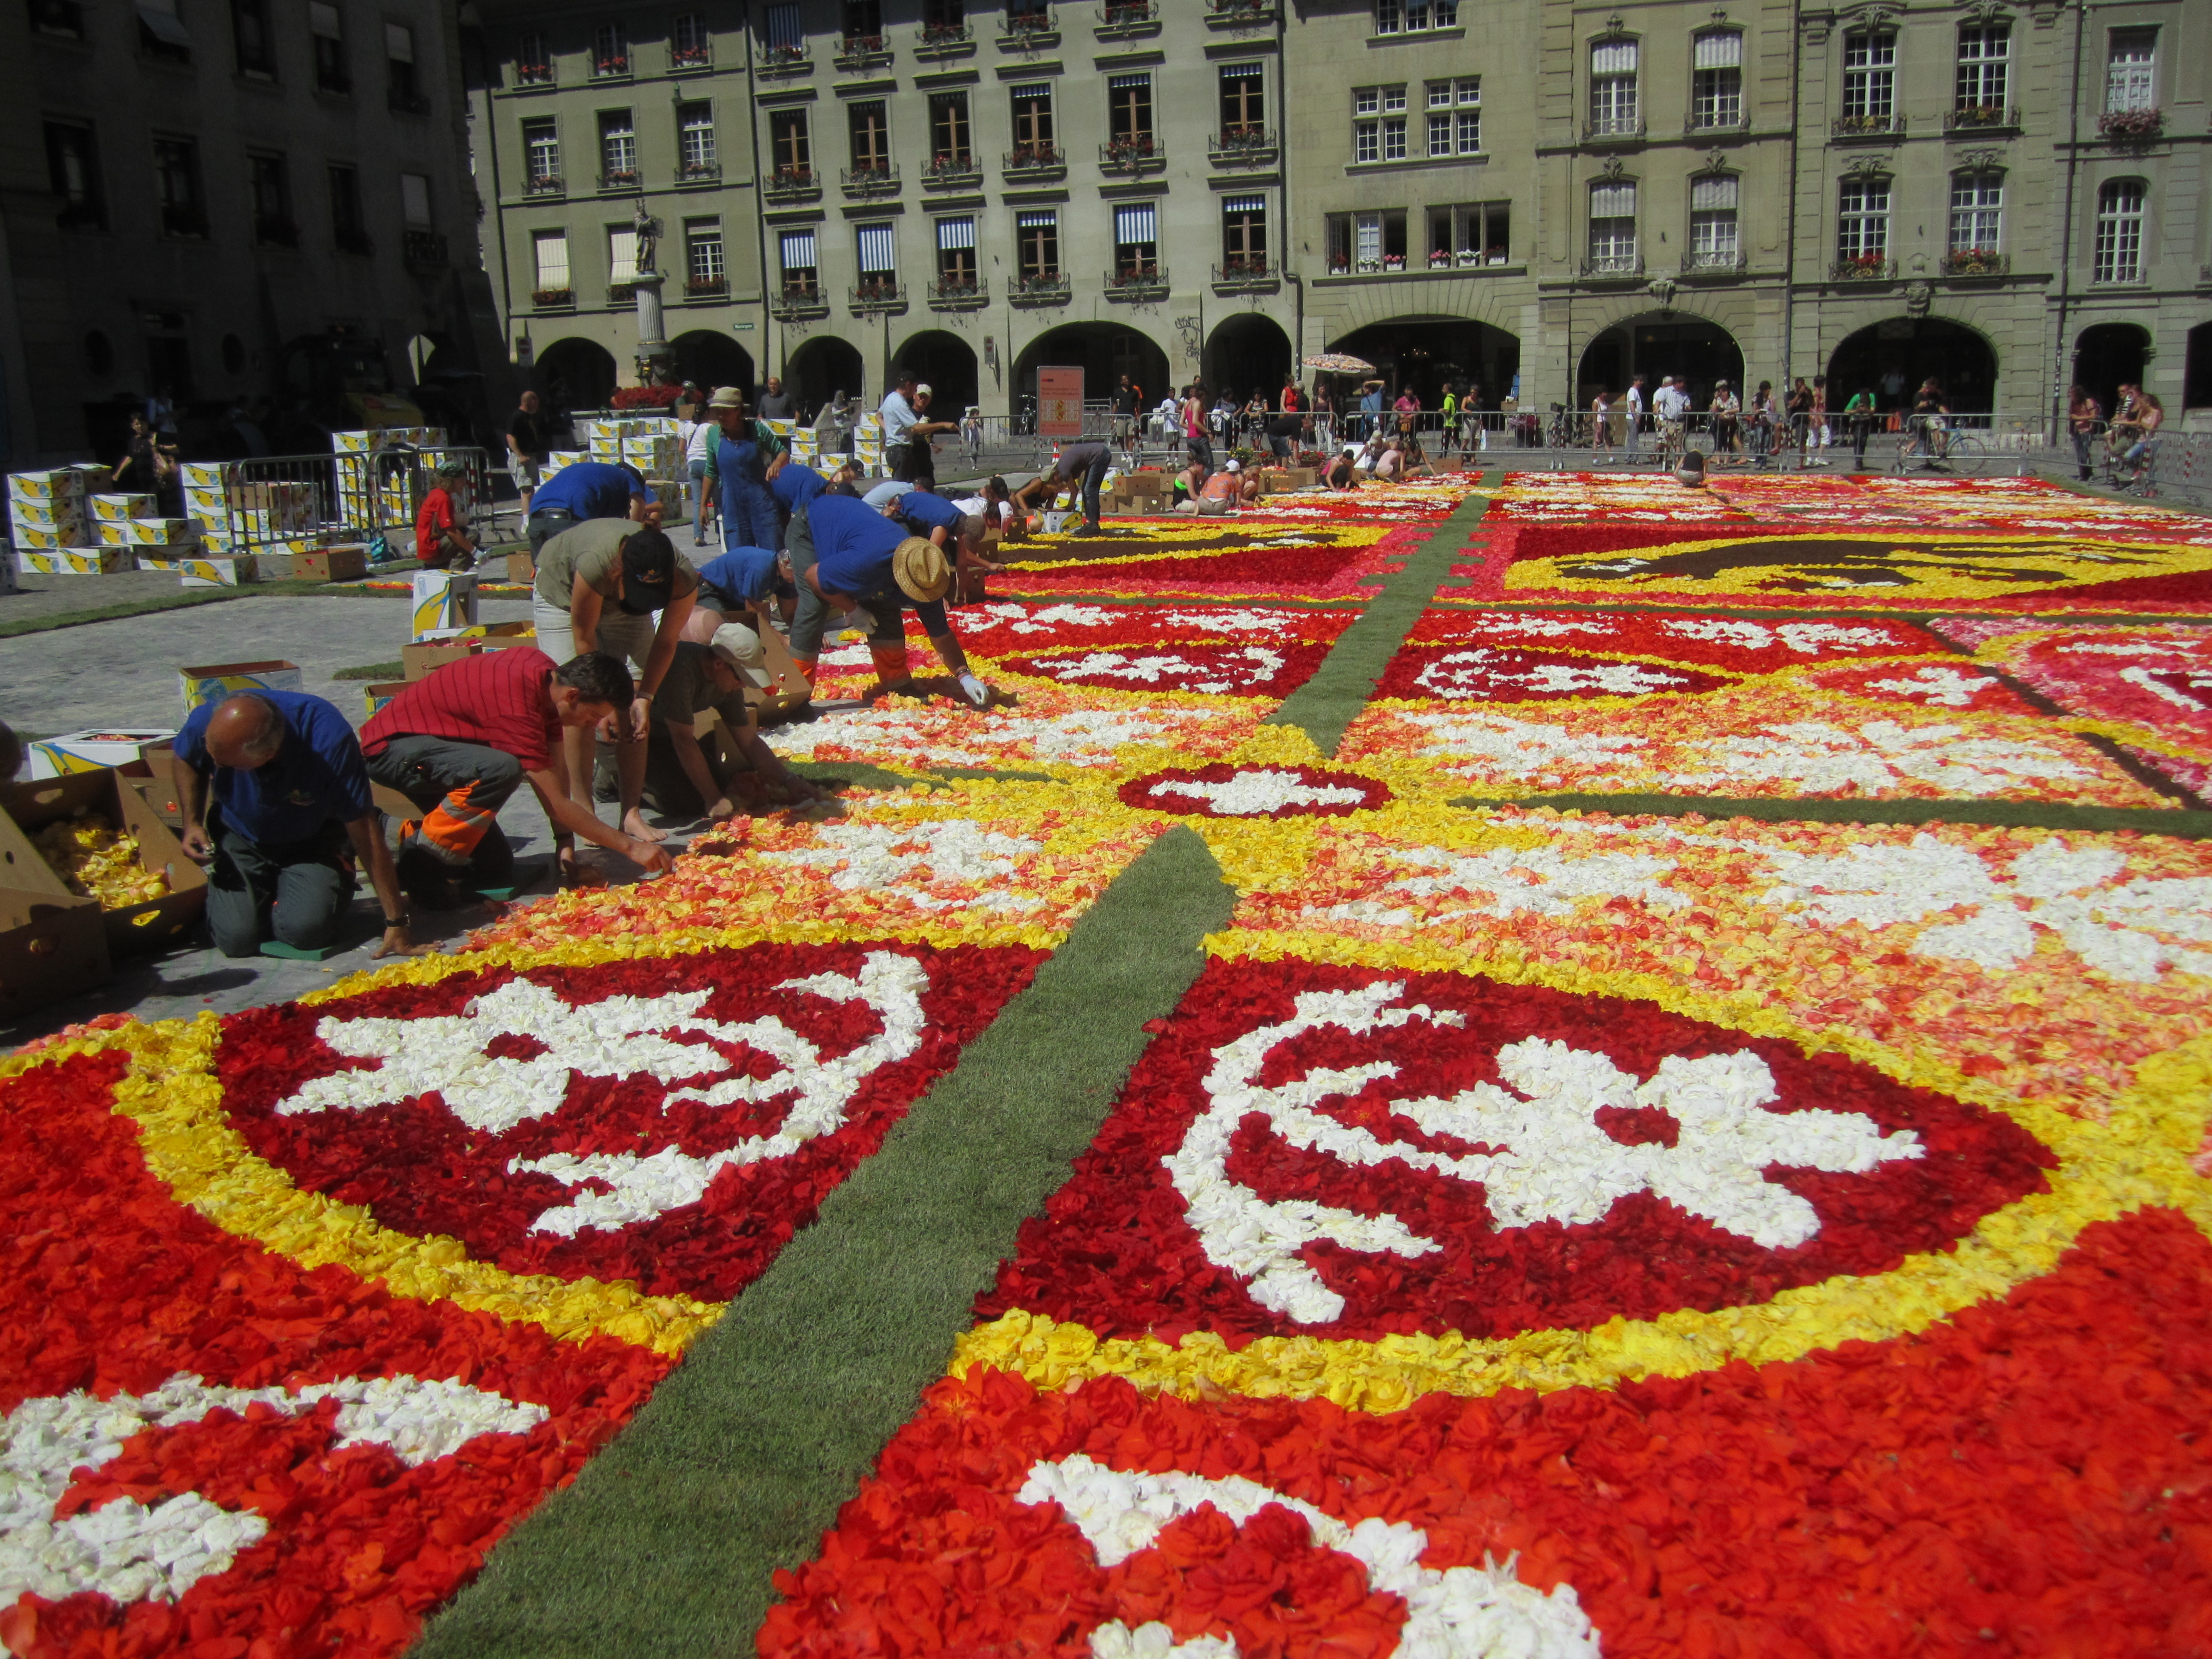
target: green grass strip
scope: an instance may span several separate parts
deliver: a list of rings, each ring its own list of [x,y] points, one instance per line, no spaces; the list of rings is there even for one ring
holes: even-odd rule
[[[1149,1040],[1143,1024],[1169,1013],[1201,969],[1200,938],[1226,924],[1234,898],[1201,839],[1182,827],[1170,830],[1117,879],[1021,994],[822,1207],[611,1446],[494,1551],[481,1577],[430,1625],[415,1650],[419,1659],[705,1658],[744,1654],[772,1598],[771,1571],[802,1563],[948,1358],[1018,1228],[1065,1181]]]
[[[1515,798],[1455,797],[1449,805],[1473,810],[1552,808],[1562,811],[1600,812],[1612,816],[1700,816],[1713,819],[1743,817],[1773,823],[1809,822],[1862,824],[1924,824],[1939,823],[2100,832],[2129,831],[2189,839],[2212,839],[2212,812],[2000,800],[1855,799],[1787,798],[1734,798],[1640,793],[1565,793]]]
[[[0,638],[13,638],[75,626],[224,601],[243,596],[248,590],[199,590],[163,593],[102,606],[0,622]]]
[[[1471,556],[1467,544],[1490,506],[1487,495],[1471,495],[1434,529],[1428,541],[1417,548],[1397,574],[1382,578],[1382,591],[1343,632],[1314,674],[1262,722],[1303,727],[1322,754],[1333,757],[1349,724],[1365,708],[1393,656],[1430,604],[1454,563]]]

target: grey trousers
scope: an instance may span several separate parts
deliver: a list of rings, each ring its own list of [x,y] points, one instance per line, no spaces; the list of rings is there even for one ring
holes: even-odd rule
[[[367,763],[370,778],[405,795],[425,816],[412,836],[403,834],[398,850],[397,870],[404,890],[428,902],[446,895],[453,882],[477,889],[508,886],[514,862],[512,847],[492,817],[523,782],[523,768],[515,757],[486,746],[420,734],[396,737]]]
[[[205,907],[210,932],[216,949],[227,957],[252,957],[270,938],[301,950],[319,949],[333,942],[356,889],[356,877],[340,862],[348,841],[343,827],[333,822],[317,835],[298,842],[265,847],[223,825],[218,814],[210,826],[216,854],[210,866]]]

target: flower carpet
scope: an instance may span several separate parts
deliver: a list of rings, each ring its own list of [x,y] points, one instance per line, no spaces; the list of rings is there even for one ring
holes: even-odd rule
[[[980,714],[930,691],[870,699],[867,652],[832,643],[816,718],[766,733],[787,760],[844,785],[842,811],[742,817],[699,836],[659,882],[568,893],[509,910],[457,954],[382,967],[297,1002],[153,1026],[114,1016],[30,1044],[0,1074],[9,1341],[0,1366],[0,1643],[39,1659],[595,1654],[1260,1656],[2195,1655],[2212,1651],[2212,589],[2205,522],[2014,481],[1731,477],[1698,495],[1648,477],[1548,474],[1268,501],[1267,512],[1039,544],[954,623],[998,699]]]

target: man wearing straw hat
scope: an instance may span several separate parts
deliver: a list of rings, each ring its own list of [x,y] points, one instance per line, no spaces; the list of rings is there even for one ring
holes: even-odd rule
[[[878,682],[876,696],[912,685],[902,613],[911,605],[943,664],[957,679],[962,695],[976,709],[988,706],[990,690],[970,672],[942,604],[952,581],[952,568],[943,550],[927,539],[908,535],[903,526],[855,498],[823,495],[807,509],[805,522],[812,557],[793,572],[804,592],[811,592],[848,628],[866,629]],[[799,656],[801,641],[794,623],[793,654]]]

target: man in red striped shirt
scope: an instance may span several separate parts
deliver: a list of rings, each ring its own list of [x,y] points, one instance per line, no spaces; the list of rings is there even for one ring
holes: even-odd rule
[[[563,878],[575,874],[574,841],[577,835],[630,859],[651,874],[665,873],[672,861],[664,848],[623,834],[571,799],[560,736],[564,727],[586,728],[629,708],[635,690],[626,663],[603,653],[586,653],[561,665],[535,648],[521,647],[471,654],[410,684],[362,727],[360,737],[371,778],[408,796],[423,815],[400,828],[398,870],[403,885],[426,908],[455,908],[469,890],[511,885],[513,849],[493,820],[522,781],[529,781],[555,829],[555,842]]]

